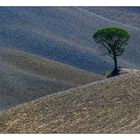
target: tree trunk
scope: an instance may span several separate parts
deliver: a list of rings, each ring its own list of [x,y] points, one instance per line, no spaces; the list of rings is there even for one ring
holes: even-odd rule
[[[113,58],[114,62],[114,70],[112,72],[112,76],[115,76],[119,74],[119,72],[117,64],[117,58],[115,53]]]
[[[118,70],[116,69],[118,69],[117,64],[117,59],[115,54],[114,59],[114,69]]]

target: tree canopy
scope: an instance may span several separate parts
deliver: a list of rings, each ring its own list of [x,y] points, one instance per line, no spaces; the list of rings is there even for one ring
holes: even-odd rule
[[[125,50],[124,46],[127,45],[129,40],[130,36],[128,31],[124,29],[113,27],[107,27],[109,28],[105,28],[97,31],[93,36],[94,40],[95,38],[96,43],[98,43],[104,47],[108,50],[108,55],[112,57],[113,57],[113,54],[116,53],[116,57],[117,56],[121,55],[124,51]]]
[[[115,67],[114,70],[117,75],[117,57],[121,55],[122,55],[125,50],[124,45],[125,47],[128,43],[130,36],[129,32],[127,30],[115,27],[107,27],[109,28],[104,28],[97,31],[93,36],[94,39],[96,43],[97,43],[104,47],[107,51],[107,55],[108,55],[113,58]]]

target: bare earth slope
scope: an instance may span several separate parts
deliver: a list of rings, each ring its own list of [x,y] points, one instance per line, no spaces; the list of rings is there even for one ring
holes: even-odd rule
[[[135,27],[140,27],[140,8],[138,7],[82,7],[98,15],[100,15],[104,17],[112,20],[117,21],[121,23]]]
[[[76,88],[71,89],[38,99],[38,100],[18,106],[0,114],[0,132],[3,133],[140,133],[140,72],[134,72],[136,73],[126,74],[116,77],[95,82]]]
[[[81,70],[70,66],[59,63],[58,62],[47,59],[33,55],[28,54],[21,51],[17,51],[12,49],[7,49],[1,48],[0,51],[0,111],[11,107],[24,102],[30,101],[37,98],[59,91],[66,90],[66,89],[80,85],[101,79],[101,76]]]

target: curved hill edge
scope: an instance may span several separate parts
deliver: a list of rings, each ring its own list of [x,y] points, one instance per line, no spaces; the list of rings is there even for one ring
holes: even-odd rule
[[[94,81],[101,79],[103,77],[99,74],[96,74],[88,71],[77,68],[60,62],[45,58],[44,57],[33,54],[30,54],[26,52],[20,50],[0,48],[0,58],[7,63],[17,69],[27,71],[27,72],[36,74],[41,76],[45,76],[51,79],[55,78],[56,80],[65,81],[66,77],[68,81],[72,81],[71,77],[75,78],[73,81],[75,84],[79,84],[80,83],[80,79],[77,78],[78,81],[76,81],[76,76],[75,74],[77,73],[81,77],[85,78],[85,82],[82,78],[81,80],[81,85],[87,82],[86,79],[88,80],[89,81],[88,82],[93,80]],[[66,75],[64,71],[68,71]],[[60,73],[56,75],[55,73],[56,73],[58,72]],[[90,78],[88,79],[87,77],[88,77]],[[93,79],[91,78],[94,77]],[[62,69],[63,67],[63,71]],[[81,76],[80,75],[81,72]],[[55,75],[53,75],[54,73]],[[75,77],[73,76],[75,75]],[[57,80],[56,78],[57,76]],[[43,69],[40,69],[41,68]],[[71,76],[70,75],[71,73]],[[64,75],[66,76],[63,76]]]
[[[139,93],[138,95],[139,88],[139,84],[140,72],[134,72],[99,81],[88,84],[74,88],[69,89],[65,91],[55,93],[38,99],[31,102],[20,105],[10,109],[8,111],[0,113],[0,127],[1,125],[0,131],[4,133],[66,133],[115,133],[136,132],[131,130],[135,127],[130,123],[140,121],[136,118],[139,116]],[[139,133],[139,130],[135,131]],[[128,127],[132,127],[131,129]]]
[[[72,67],[58,62],[47,59],[34,55],[20,51],[12,49],[0,49],[0,68],[1,66],[0,73],[0,111],[2,111],[9,108],[38,98],[47,95],[52,94],[55,92],[61,91],[87,83],[101,79],[102,79],[102,76],[97,74],[92,73]]]

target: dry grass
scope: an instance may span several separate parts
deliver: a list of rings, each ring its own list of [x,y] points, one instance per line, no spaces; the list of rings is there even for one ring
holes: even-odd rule
[[[48,96],[39,99],[11,109],[6,112],[0,114],[0,132],[3,133],[140,133],[140,118],[139,120],[140,113],[140,72],[130,74],[126,74],[116,77],[103,80],[72,89]]]

